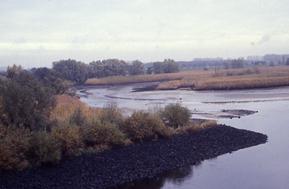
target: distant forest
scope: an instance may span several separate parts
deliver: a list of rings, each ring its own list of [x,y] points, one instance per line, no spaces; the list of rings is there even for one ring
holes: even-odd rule
[[[88,78],[99,78],[111,76],[119,76],[138,75],[149,74],[172,73],[189,70],[200,69],[206,70],[209,69],[229,69],[250,67],[259,66],[289,65],[289,55],[266,55],[261,58],[249,59],[242,59],[244,58],[234,59],[211,58],[205,59],[195,59],[191,61],[175,61],[172,59],[166,59],[162,61],[149,63],[144,63],[138,60],[128,62],[118,59],[110,59],[93,61],[87,64],[83,62],[71,59],[57,61],[53,63],[52,69],[46,68],[32,68],[30,72],[39,78],[61,78],[65,80],[71,81],[76,84],[83,84]],[[2,71],[0,75],[6,75],[6,71]]]

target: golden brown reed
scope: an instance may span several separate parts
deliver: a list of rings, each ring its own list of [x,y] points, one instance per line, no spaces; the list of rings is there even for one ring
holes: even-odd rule
[[[263,88],[270,87],[285,86],[289,85],[289,66],[280,66],[270,67],[260,66],[260,67],[233,69],[203,70],[195,70],[176,73],[171,73],[151,75],[125,76],[110,77],[97,79],[89,79],[85,84],[92,85],[101,85],[120,84],[124,84],[146,82],[160,82],[156,88],[158,90],[169,90],[183,88],[191,88],[195,90],[223,90],[240,89]]]
[[[100,115],[101,111],[101,109],[95,108],[90,107],[85,104],[82,102],[76,97],[74,97],[66,95],[60,95],[56,96],[56,106],[52,111],[50,116],[51,120],[64,121],[69,120],[69,119],[77,109],[80,109],[82,113],[87,119],[91,119]]]

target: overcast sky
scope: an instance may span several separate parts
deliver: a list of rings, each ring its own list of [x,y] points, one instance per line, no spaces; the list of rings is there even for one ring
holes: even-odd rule
[[[38,66],[48,66],[53,61],[61,59],[71,58],[88,62],[92,60],[110,58],[118,58],[126,60],[139,59],[143,61],[161,60],[165,58],[172,58],[178,60],[190,60],[196,57],[237,57],[251,55],[262,55],[268,53],[289,53],[289,0],[242,0],[238,1],[230,0],[0,0],[0,67],[14,64],[21,64],[27,67]]]

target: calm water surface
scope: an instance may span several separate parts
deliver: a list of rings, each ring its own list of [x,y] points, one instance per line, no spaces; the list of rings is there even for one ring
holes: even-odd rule
[[[289,88],[282,88],[259,90],[221,91],[200,92],[179,90],[177,91],[169,91],[131,92],[133,86],[122,86],[120,87],[96,88],[88,90],[89,95],[79,94],[84,95],[81,100],[92,106],[103,107],[107,102],[114,101],[129,114],[134,109],[147,109],[175,102],[179,102],[193,111],[208,112],[215,112],[224,109],[245,109],[258,111],[258,113],[238,119],[218,119],[218,123],[223,123],[235,127],[260,132],[268,135],[268,142],[265,144],[244,149],[209,160],[203,161],[198,165],[182,168],[168,172],[153,180],[147,180],[141,183],[134,183],[137,185],[131,188],[179,189],[209,189],[214,188],[231,189],[235,188],[250,189],[289,189]],[[217,103],[206,103],[208,102],[219,102]]]

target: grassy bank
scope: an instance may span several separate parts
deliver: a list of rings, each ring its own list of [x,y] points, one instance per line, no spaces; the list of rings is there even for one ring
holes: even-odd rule
[[[16,169],[21,170],[31,167],[54,164],[67,157],[83,155],[89,153],[98,153],[112,148],[130,145],[138,143],[172,137],[172,136],[189,132],[191,133],[198,132],[205,128],[211,127],[216,125],[216,121],[205,121],[196,123],[190,122],[190,112],[185,108],[177,104],[173,104],[168,106],[163,109],[156,110],[154,114],[143,111],[135,111],[132,115],[125,117],[121,114],[121,110],[117,108],[114,104],[109,104],[103,108],[92,108],[79,101],[78,98],[65,95],[58,95],[56,98],[56,105],[50,113],[50,126],[43,130],[33,130],[26,128],[0,125],[0,169],[6,169],[11,170]]]
[[[252,68],[232,69],[208,70],[198,70],[175,73],[168,74],[146,75],[132,76],[110,77],[98,79],[90,79],[85,83],[88,85],[101,85],[124,84],[143,82],[161,82],[154,88],[157,90],[170,90],[182,88],[190,88],[196,90],[223,90],[242,89],[263,88],[283,86],[289,86],[289,67],[285,66],[277,66],[275,67],[256,67]]]

